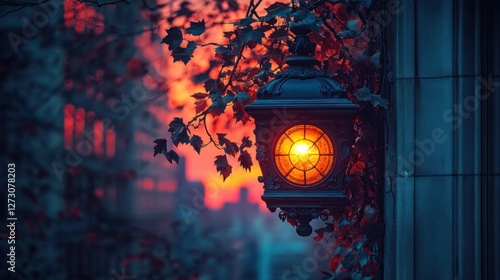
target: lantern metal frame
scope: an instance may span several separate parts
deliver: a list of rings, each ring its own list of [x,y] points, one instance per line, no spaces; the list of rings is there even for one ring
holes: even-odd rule
[[[318,69],[319,62],[311,56],[315,50],[315,44],[309,40],[308,35],[311,31],[308,26],[298,23],[292,23],[290,29],[295,35],[295,40],[289,43],[289,48],[294,55],[287,59],[288,69],[278,73],[275,78],[265,86],[259,89],[257,93],[257,100],[244,108],[254,118],[257,153],[256,158],[262,171],[259,181],[264,184],[264,193],[261,197],[271,212],[275,212],[277,208],[281,209],[279,218],[283,220],[287,218],[297,219],[298,224],[296,230],[299,235],[308,237],[312,232],[312,228],[309,224],[311,220],[319,217],[327,219],[326,209],[341,210],[348,204],[343,188],[351,148],[354,143],[353,118],[360,107],[346,98],[345,89],[325,72]],[[282,176],[276,166],[274,154],[276,142],[280,135],[290,127],[302,124],[310,124],[323,129],[330,139],[334,148],[334,163],[330,170],[323,179],[316,183],[306,187],[295,185]]]

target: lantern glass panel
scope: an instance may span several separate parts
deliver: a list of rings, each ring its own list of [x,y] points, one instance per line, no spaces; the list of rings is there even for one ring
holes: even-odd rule
[[[332,168],[334,159],[334,150],[332,142],[328,136],[318,127],[312,125],[300,124],[292,127],[286,130],[279,138],[276,144],[275,151],[275,163],[280,174],[292,183],[304,186],[314,184],[320,181],[329,173]]]

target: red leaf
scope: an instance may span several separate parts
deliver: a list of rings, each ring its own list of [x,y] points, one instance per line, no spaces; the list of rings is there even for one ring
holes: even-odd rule
[[[200,136],[196,135],[193,135],[190,140],[190,143],[191,145],[195,150],[199,155],[201,150],[201,149],[203,145],[203,141]]]
[[[198,114],[202,112],[206,109],[207,105],[207,101],[204,99],[200,99],[195,102],[195,106],[196,114]]]
[[[238,102],[234,102],[232,108],[234,113],[234,117],[236,120],[236,122],[240,121],[244,124],[249,121],[250,117],[246,112],[242,103]]]
[[[242,144],[240,146],[240,150],[243,150],[245,148],[250,147],[252,146],[252,142],[249,138],[248,136],[244,136],[242,140]]]
[[[158,154],[166,154],[167,148],[166,149],[167,141],[164,137],[164,139],[157,139],[153,142],[157,144],[154,147],[154,156],[156,156]]]
[[[332,271],[336,271],[337,268],[342,258],[341,254],[339,253],[338,252],[329,262],[329,266]]]
[[[217,157],[216,155],[216,159],[214,162],[217,171],[223,176],[223,180],[225,181],[225,180],[232,172],[232,166],[228,163],[226,155],[218,155]]]
[[[360,176],[362,176],[364,174],[364,170],[366,166],[365,162],[359,161],[355,163],[351,169],[351,174],[356,174]]]
[[[260,69],[258,68],[254,68],[250,69],[250,70],[247,75],[247,78],[250,79],[252,78],[260,72]]]
[[[225,38],[230,39],[232,39],[230,38],[234,35],[234,31],[230,31],[226,32],[223,32]]]
[[[251,40],[247,42],[247,46],[251,49],[255,48],[257,46],[257,42],[256,42],[252,40]]]
[[[171,164],[174,160],[178,165],[179,163],[180,158],[179,156],[174,150],[172,150],[168,151],[165,155],[166,158]]]
[[[190,96],[195,98],[198,99],[202,99],[208,97],[208,94],[206,93],[205,93],[200,92],[196,93]]]
[[[287,222],[294,227],[296,227],[298,225],[298,221],[295,219],[287,217]]]
[[[243,168],[248,171],[251,171],[251,167],[253,164],[252,159],[250,155],[247,151],[243,150],[242,150],[238,159],[238,160]]]
[[[339,19],[344,22],[347,22],[349,19],[349,17],[347,9],[347,5],[339,5],[338,10],[337,8],[336,14]]]
[[[224,137],[228,134],[222,133],[217,133],[218,141],[221,145],[225,144],[228,140]]]
[[[183,41],[183,37],[182,32],[179,27],[173,27],[167,30],[166,29],[167,35],[163,38],[162,43],[168,44],[167,45],[169,46],[169,50],[173,50],[179,47]]]
[[[323,238],[324,236],[325,228],[318,228],[320,229],[316,229],[315,231],[318,235],[314,237],[314,241],[316,242],[320,242]]]
[[[280,39],[287,38],[288,36],[288,29],[286,27],[282,26],[280,27],[278,27],[274,32],[273,31],[269,37],[271,39]]]

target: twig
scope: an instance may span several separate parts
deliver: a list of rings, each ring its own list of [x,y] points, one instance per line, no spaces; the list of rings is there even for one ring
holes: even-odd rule
[[[0,19],[10,14],[18,11],[22,9],[26,8],[26,6],[22,6],[18,8],[5,13],[4,14],[0,16]]]

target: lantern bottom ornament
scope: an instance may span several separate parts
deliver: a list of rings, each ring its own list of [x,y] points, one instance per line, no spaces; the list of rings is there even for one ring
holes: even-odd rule
[[[282,208],[282,210],[279,214],[279,218],[284,221],[288,218],[295,219],[297,222],[296,229],[296,233],[300,236],[307,236],[311,235],[313,231],[312,227],[309,223],[314,219],[316,219],[319,217],[324,221],[328,220],[328,213],[326,210],[322,210],[313,208]]]

